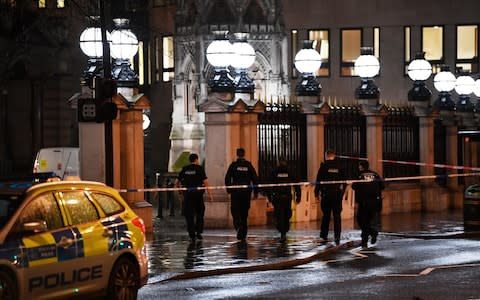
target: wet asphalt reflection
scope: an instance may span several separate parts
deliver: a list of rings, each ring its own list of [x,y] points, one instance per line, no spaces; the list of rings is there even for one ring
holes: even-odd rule
[[[264,232],[259,235],[250,235],[245,242],[237,241],[231,229],[222,231],[217,230],[207,231],[203,234],[203,240],[190,241],[185,234],[157,234],[146,244],[149,258],[149,283],[165,279],[175,274],[191,271],[201,271],[259,264],[270,262],[304,254],[321,245],[320,240],[309,236],[295,236],[282,243],[273,230]]]
[[[158,218],[154,218],[154,233],[147,242],[147,250],[149,258],[149,283],[153,283],[170,278],[175,275],[188,272],[248,266],[274,262],[296,257],[308,256],[322,247],[330,247],[333,243],[323,244],[318,237],[319,221],[292,224],[286,243],[280,242],[278,233],[273,225],[250,227],[247,242],[236,241],[234,229],[206,229],[203,234],[203,240],[190,241],[186,232],[185,221],[182,216]],[[433,213],[426,214],[418,213],[398,214],[382,216],[382,226],[379,240],[391,238],[390,234],[439,234],[463,232],[463,217],[461,211]],[[342,224],[342,242],[360,238],[360,232],[353,220],[344,220]]]

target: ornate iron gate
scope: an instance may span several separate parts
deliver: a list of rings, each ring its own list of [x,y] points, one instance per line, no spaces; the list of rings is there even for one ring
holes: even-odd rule
[[[383,158],[387,160],[419,162],[419,120],[414,114],[414,109],[411,107],[388,107],[389,114],[385,117],[383,127]],[[383,163],[383,174],[386,178],[406,176],[419,176],[419,167],[415,165],[392,163]]]
[[[259,115],[258,136],[259,160],[259,175],[261,180],[266,180],[276,165],[279,157],[284,156],[289,162],[289,168],[298,180],[306,180],[307,174],[306,139],[306,116],[300,112],[300,106],[295,104],[267,104],[265,112]]]
[[[334,106],[330,108],[330,113],[326,115],[325,124],[325,135],[324,140],[325,150],[332,149],[340,156],[348,156],[352,158],[339,158],[342,167],[345,171],[348,178],[356,178],[358,171],[358,157],[366,157],[366,125],[365,118],[360,112],[359,107],[353,106]]]

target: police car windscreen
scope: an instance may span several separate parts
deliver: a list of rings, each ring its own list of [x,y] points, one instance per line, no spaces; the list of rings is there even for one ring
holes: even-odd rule
[[[4,195],[0,194],[0,228],[2,228],[9,220],[15,212],[21,202],[20,197],[21,196],[15,195]]]

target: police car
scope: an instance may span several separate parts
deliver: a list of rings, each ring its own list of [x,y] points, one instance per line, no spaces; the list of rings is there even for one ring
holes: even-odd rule
[[[147,259],[145,247],[145,227],[143,221],[129,207],[116,190],[101,183],[82,181],[59,181],[32,185],[31,182],[0,182],[0,299],[40,299],[75,298],[84,294],[103,295],[108,299],[135,299],[139,288],[147,282]]]

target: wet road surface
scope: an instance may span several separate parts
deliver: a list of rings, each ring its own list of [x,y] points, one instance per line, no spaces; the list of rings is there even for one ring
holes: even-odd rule
[[[202,240],[191,243],[188,238],[184,219],[180,216],[174,217],[167,216],[162,219],[154,219],[154,233],[147,243],[147,249],[149,257],[149,283],[154,283],[187,273],[192,272],[243,267],[279,262],[291,259],[305,257],[333,246],[333,243],[323,244],[318,236],[319,221],[292,224],[286,243],[280,243],[278,233],[273,225],[256,227],[250,226],[246,243],[238,242],[233,229],[205,229]],[[454,212],[421,214],[422,213],[395,214],[382,217],[382,231],[378,240],[393,238],[396,234],[437,235],[463,233],[463,216],[461,211]],[[350,241],[359,239],[360,233],[353,220],[343,220],[342,225],[342,244]]]

